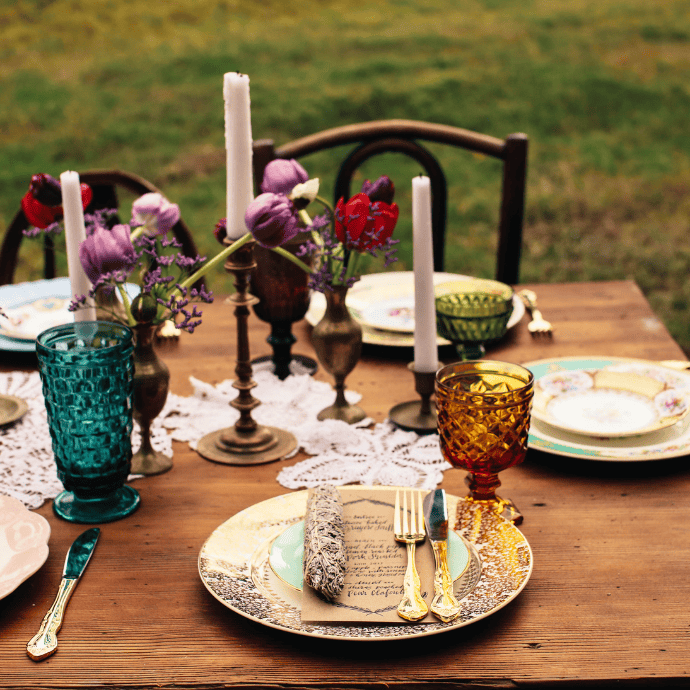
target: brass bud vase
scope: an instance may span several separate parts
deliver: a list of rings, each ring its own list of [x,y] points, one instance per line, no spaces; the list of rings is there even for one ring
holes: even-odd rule
[[[135,335],[134,362],[135,366],[133,404],[133,416],[140,426],[141,432],[141,448],[132,456],[131,469],[132,474],[154,475],[162,473],[172,468],[172,458],[155,451],[151,445],[150,432],[151,423],[162,410],[168,396],[170,374],[167,366],[157,355],[154,348],[154,337],[157,326],[150,323],[139,323],[134,327]]]
[[[335,419],[344,421],[350,424],[360,421],[366,417],[366,413],[358,406],[349,404],[344,397],[345,378],[355,367],[361,355],[362,347],[362,327],[351,315],[345,304],[348,286],[333,286],[332,290],[325,290],[326,308],[324,316],[315,326],[312,333],[312,342],[320,363],[335,379],[336,400],[334,404],[321,411],[317,416],[318,420]]]

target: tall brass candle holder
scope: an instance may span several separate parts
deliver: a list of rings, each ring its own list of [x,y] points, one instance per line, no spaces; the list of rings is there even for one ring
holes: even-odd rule
[[[414,362],[408,363],[408,369],[414,374],[415,388],[421,399],[402,403],[394,406],[389,412],[389,419],[395,424],[406,431],[414,431],[420,434],[433,433],[437,431],[437,417],[435,405],[430,396],[434,393],[436,372],[419,372],[414,369]]]
[[[249,307],[258,302],[257,298],[249,293],[250,276],[256,265],[253,254],[255,241],[251,240],[230,255],[223,268],[234,275],[235,293],[229,299],[235,306],[235,314],[237,321],[237,361],[235,371],[237,377],[232,385],[240,392],[229,404],[241,413],[234,426],[207,434],[198,443],[197,452],[207,460],[224,464],[239,465],[250,465],[268,463],[282,458],[297,448],[297,440],[291,433],[278,428],[260,425],[251,417],[251,411],[262,403],[251,395],[251,389],[258,385],[252,378],[248,330]],[[229,244],[227,237],[224,243]]]

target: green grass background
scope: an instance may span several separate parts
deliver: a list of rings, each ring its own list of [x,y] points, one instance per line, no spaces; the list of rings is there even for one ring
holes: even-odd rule
[[[521,280],[525,281],[571,281],[634,278],[679,343],[690,353],[690,243],[690,0],[363,0],[357,3],[323,0],[287,4],[280,0],[177,0],[149,4],[136,0],[0,0],[0,234],[10,222],[33,173],[113,167],[136,172],[156,183],[177,203],[203,251],[216,252],[211,228],[224,213],[225,177],[222,76],[228,70],[250,74],[254,137],[284,142],[329,127],[365,120],[400,117],[455,125],[501,137],[521,130],[531,138]],[[450,182],[447,271],[493,276],[500,173],[498,162],[434,145]],[[362,171],[362,179],[388,172],[396,181],[402,213],[396,234],[402,239],[398,269],[411,269],[410,177],[419,172],[415,164],[393,155],[382,157]],[[309,157],[303,163],[328,189],[337,168],[337,152]],[[40,277],[36,244],[25,243],[18,280]],[[228,288],[227,276],[218,273],[209,281],[216,290]]]

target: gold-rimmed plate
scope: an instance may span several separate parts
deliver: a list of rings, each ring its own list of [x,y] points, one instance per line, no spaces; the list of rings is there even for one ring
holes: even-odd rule
[[[532,553],[528,542],[516,527],[492,512],[451,495],[447,495],[449,515],[458,517],[454,529],[470,546],[470,565],[465,573],[455,584],[456,596],[460,595],[463,607],[459,618],[449,624],[436,621],[425,623],[373,624],[302,623],[300,615],[301,593],[281,581],[273,572],[269,564],[270,547],[277,536],[289,526],[304,519],[308,491],[299,491],[266,500],[241,511],[214,530],[201,549],[198,561],[200,577],[211,594],[226,607],[243,616],[266,626],[297,634],[319,638],[353,640],[388,640],[428,636],[468,625],[482,619],[503,608],[519,594],[527,583],[532,571]],[[391,492],[391,487],[366,487],[367,491]]]
[[[640,435],[609,438],[588,437],[560,429],[533,417],[530,429],[528,444],[531,448],[566,457],[609,462],[643,462],[680,457],[690,454],[690,416],[686,416],[680,421],[666,428]],[[584,369],[593,370],[610,367],[623,371],[630,371],[646,376],[656,377],[678,389],[690,386],[690,373],[665,367],[658,362],[629,358],[592,356],[545,359],[522,364],[534,374],[536,380],[554,372],[564,372]]]
[[[365,274],[348,291],[346,303],[354,318],[363,326],[363,342],[369,344],[411,348],[414,344],[414,274],[410,271],[394,271],[382,273]],[[446,289],[459,290],[462,285],[479,280],[469,276],[442,272],[438,272],[433,275],[436,294],[443,294]],[[312,296],[309,309],[305,317],[312,326],[317,324],[325,312],[325,296],[316,291]],[[526,313],[524,303],[514,294],[513,299],[513,310],[507,326],[509,329],[516,325]],[[437,341],[439,346],[451,344],[447,340],[438,336]],[[495,281],[480,281],[484,283],[495,283]]]

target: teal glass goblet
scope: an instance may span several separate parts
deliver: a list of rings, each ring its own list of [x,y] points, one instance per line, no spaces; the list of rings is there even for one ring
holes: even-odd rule
[[[58,477],[66,489],[53,500],[54,513],[68,521],[89,524],[110,522],[127,516],[139,506],[139,492],[124,484],[130,470],[131,452],[133,377],[134,372],[132,330],[118,323],[93,321],[72,323],[48,329],[37,336],[36,349]]]
[[[512,294],[473,291],[447,294],[437,297],[435,301],[437,331],[440,336],[452,342],[461,361],[481,359],[485,353],[485,345],[502,337],[505,333],[513,309]]]

